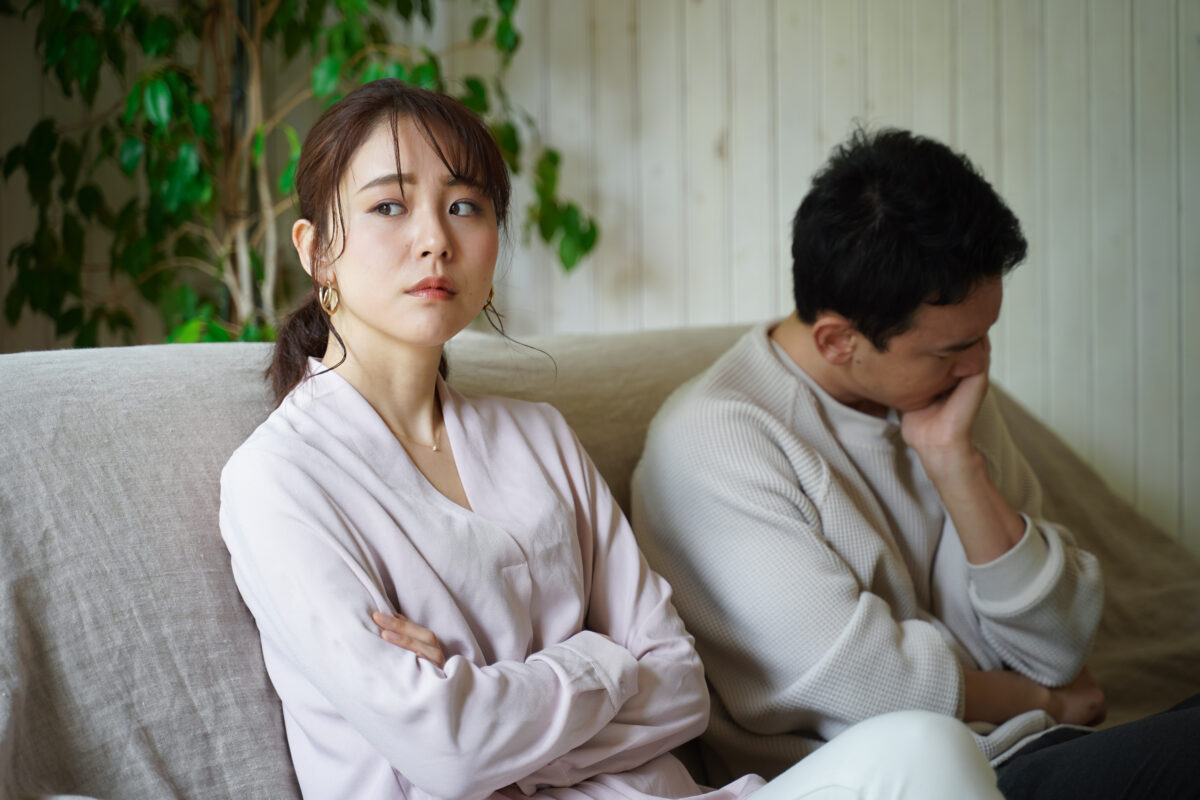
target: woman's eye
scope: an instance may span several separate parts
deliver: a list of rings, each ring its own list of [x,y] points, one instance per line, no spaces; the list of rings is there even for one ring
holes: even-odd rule
[[[404,208],[399,203],[391,202],[385,202],[378,205],[374,208],[375,212],[385,216],[394,216],[400,214]]]
[[[449,210],[452,215],[467,216],[477,215],[480,211],[479,205],[472,201],[464,200],[454,202],[451,206]]]

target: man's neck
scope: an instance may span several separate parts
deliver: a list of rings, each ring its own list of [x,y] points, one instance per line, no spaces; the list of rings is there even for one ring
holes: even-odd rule
[[[792,360],[802,370],[828,394],[840,403],[861,412],[879,417],[887,416],[888,409],[857,394],[847,378],[847,371],[829,362],[816,347],[812,333],[812,328],[798,318],[794,312],[769,331],[769,336]]]

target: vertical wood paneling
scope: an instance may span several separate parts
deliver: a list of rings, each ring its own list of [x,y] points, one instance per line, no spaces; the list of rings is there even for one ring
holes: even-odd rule
[[[644,283],[642,317],[648,329],[683,325],[686,320],[686,262],[688,226],[684,223],[690,201],[685,196],[683,162],[683,0],[662,0],[654,3],[639,2],[637,42],[640,70],[637,99],[642,138],[639,154],[641,182],[637,199],[641,218],[639,251]]]
[[[954,42],[951,35],[953,15],[950,0],[912,0],[911,23],[912,52],[911,85],[912,107],[911,115],[913,131],[951,142],[954,135],[954,95],[952,77],[956,69]]]
[[[596,273],[597,330],[627,330],[641,326],[640,286],[642,281],[641,266],[638,256],[639,220],[633,204],[638,194],[638,155],[640,147],[636,103],[629,102],[637,93],[638,55],[636,44],[636,6],[634,0],[591,0],[590,11],[593,36],[593,64],[591,70],[596,122],[594,126],[596,189],[591,209],[605,232],[593,257],[581,269]]]
[[[1134,159],[1136,174],[1136,244],[1138,325],[1137,330],[1137,396],[1138,410],[1137,497],[1139,509],[1175,536],[1178,531],[1180,444],[1179,282],[1178,165],[1176,158],[1176,58],[1175,3],[1165,0],[1140,0],[1133,9]]]
[[[891,0],[871,0],[866,5],[865,34],[866,83],[865,116],[875,127],[890,126],[907,128],[911,126],[910,68],[912,55],[910,38],[896,34],[910,29],[910,4]]]
[[[509,234],[498,269],[496,305],[506,317],[506,329],[518,336],[548,329],[552,314],[552,287],[550,278],[556,271],[553,255],[539,242],[527,248],[521,247],[521,211],[533,198],[527,180],[515,180]],[[549,58],[546,48],[548,38],[546,0],[524,0],[517,7],[516,21],[523,37],[519,54],[511,64],[507,86],[514,103],[528,112],[544,127],[548,108],[546,76]],[[525,170],[533,170],[535,154],[527,152],[524,156]]]
[[[775,168],[777,179],[777,229],[775,239],[780,250],[780,262],[775,293],[774,315],[783,316],[794,310],[791,275],[790,242],[791,221],[808,186],[811,176],[826,155],[820,143],[820,116],[819,112],[821,41],[819,34],[820,0],[785,0],[776,4],[775,31],[776,90],[777,122]]]
[[[866,66],[863,59],[865,38],[861,0],[827,0],[821,7],[821,27],[823,42],[821,69],[821,112],[820,149],[825,152],[846,138],[853,128],[854,123],[864,117],[866,86]]]
[[[895,124],[938,138],[967,154],[994,183],[1024,223],[1030,257],[1007,281],[1004,313],[994,335],[994,378],[1057,430],[1142,511],[1200,551],[1200,322],[1193,312],[1200,302],[1200,0],[523,0],[517,8],[523,44],[507,75],[510,94],[563,154],[562,191],[599,218],[601,247],[569,276],[544,244],[522,245],[521,211],[531,197],[525,180],[515,182],[513,243],[497,281],[499,302],[515,335],[568,330],[624,330],[759,319],[791,311],[789,224],[814,172],[859,119],[875,126]],[[75,118],[54,89],[11,80],[3,89],[9,113],[0,118],[0,149],[22,138],[43,110]],[[9,76],[36,73],[30,23],[0,19],[0,66]],[[438,48],[463,39],[477,9],[468,3],[448,3],[432,32],[420,26],[396,34]],[[0,256],[34,224],[22,185],[0,186]],[[0,333],[0,348],[53,346],[52,326],[40,319]],[[450,50],[443,64],[451,78],[489,69],[487,50]]]
[[[559,172],[559,186],[564,196],[589,206],[594,197],[595,171],[592,161],[594,121],[592,111],[591,38],[589,34],[589,0],[555,0],[547,5],[548,42],[547,51],[552,68],[547,71],[548,90],[547,135],[564,157]],[[557,331],[587,331],[596,329],[596,270],[578,269],[568,273],[555,268],[551,273],[554,299],[551,321]]]
[[[959,0],[956,9],[957,32],[956,111],[955,127],[957,141],[961,144],[970,142],[970,160],[988,177],[994,176],[998,173],[999,147],[997,136],[998,81],[997,74],[997,9],[994,3],[980,0]]]
[[[1046,163],[1047,226],[1045,232],[1048,251],[1049,306],[1051,311],[1045,344],[1052,367],[1050,375],[1048,421],[1087,459],[1091,451],[1091,318],[1089,306],[1092,283],[1089,247],[1089,220],[1085,211],[1089,188],[1088,151],[1090,136],[1086,110],[1087,61],[1085,39],[1087,8],[1083,0],[1057,0],[1044,6],[1047,41],[1053,43],[1047,58],[1046,148],[1056,155]]]
[[[1133,132],[1129,110],[1132,106],[1130,15],[1130,0],[1097,0],[1091,4],[1089,39],[1090,55],[1090,116],[1088,120],[1092,146],[1089,168],[1092,187],[1090,194],[1091,248],[1094,272],[1091,332],[1093,351],[1094,391],[1090,394],[1092,425],[1092,463],[1106,480],[1132,501],[1136,477],[1135,310],[1133,204]]]
[[[1180,133],[1177,143],[1181,168],[1181,237],[1180,270],[1182,285],[1180,308],[1183,330],[1180,353],[1182,361],[1181,427],[1182,451],[1181,480],[1181,533],[1185,543],[1195,552],[1200,553],[1200,317],[1196,314],[1200,306],[1200,0],[1181,0],[1179,14]]]
[[[1000,4],[999,32],[1000,132],[1000,167],[995,177],[999,191],[1020,220],[1029,246],[1027,258],[1006,280],[1004,307],[993,337],[993,370],[998,380],[1036,413],[1045,414],[1046,358],[1029,358],[1030,353],[1040,353],[1044,345],[1045,287],[1046,264],[1041,209],[1038,118],[1042,115],[1037,81],[1041,72],[1042,30],[1039,0],[1007,0]]]
[[[771,161],[775,131],[772,118],[773,64],[769,16],[772,10],[766,1],[734,6],[739,10],[731,17],[729,146],[728,150],[731,253],[731,319],[735,321],[758,321],[774,315],[773,293],[777,274],[777,248],[773,246],[775,227]]]
[[[684,8],[685,52],[684,83],[685,123],[685,153],[684,192],[688,225],[685,247],[687,274],[686,285],[678,288],[687,293],[687,323],[694,325],[725,323],[730,320],[729,222],[728,205],[729,95],[727,59],[728,47],[728,6],[725,0],[690,0]]]

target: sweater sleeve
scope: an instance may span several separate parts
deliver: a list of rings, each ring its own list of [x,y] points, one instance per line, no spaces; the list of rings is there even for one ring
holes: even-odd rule
[[[666,581],[649,567],[623,514],[598,470],[564,423],[569,474],[579,477],[574,494],[578,530],[590,583],[586,627],[610,638],[637,659],[637,692],[630,697],[611,720],[591,738],[517,783],[527,795],[542,786],[570,786],[602,773],[617,773],[638,767],[702,733],[709,717],[709,700],[702,666],[691,639],[671,602],[671,590]]]
[[[863,584],[830,542],[833,527],[841,526],[841,543],[879,539],[860,518],[829,519],[824,515],[831,506],[854,507],[851,497],[828,502],[838,487],[830,481],[828,467],[785,426],[763,409],[744,403],[706,401],[706,407],[665,409],[653,423],[634,481],[634,523],[651,563],[674,585],[679,607],[697,643],[711,683],[737,724],[757,734],[803,731],[828,740],[854,723],[890,710],[921,709],[961,716],[962,681],[959,663],[934,625],[921,619],[898,620],[887,602]]]
[[[1027,523],[1024,537],[1016,546],[995,561],[970,567],[970,601],[978,616],[982,635],[1008,666],[1043,685],[1056,686],[1070,682],[1082,668],[1098,626],[1103,604],[1103,586],[1099,563],[1093,555],[1078,547],[1068,529],[1042,518],[1042,487],[1029,465],[1013,443],[993,395],[988,394],[974,429],[974,437],[998,490]]]
[[[260,629],[264,643],[283,656],[286,668],[313,686],[397,770],[423,791],[439,797],[480,798],[516,781],[593,738],[639,690],[639,664],[626,648],[601,633],[585,631],[519,660],[479,666],[460,656],[450,656],[442,669],[380,639],[368,615],[375,609],[394,614],[357,538],[330,534],[339,523],[339,511],[304,470],[277,455],[243,449],[234,455],[222,474],[221,531],[231,555],[236,582]]]

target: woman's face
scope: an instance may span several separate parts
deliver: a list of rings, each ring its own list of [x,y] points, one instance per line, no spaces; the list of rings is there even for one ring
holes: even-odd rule
[[[352,351],[361,355],[398,345],[438,348],[476,318],[488,299],[498,252],[498,228],[492,201],[479,189],[456,181],[412,122],[401,119],[396,132],[403,182],[403,197],[397,180],[394,141],[386,123],[377,126],[353,157],[340,185],[345,243],[336,239],[328,250],[337,260],[318,267],[317,278],[322,285],[332,276],[341,299],[332,321]],[[306,259],[312,226],[301,219],[292,234],[302,259]]]

